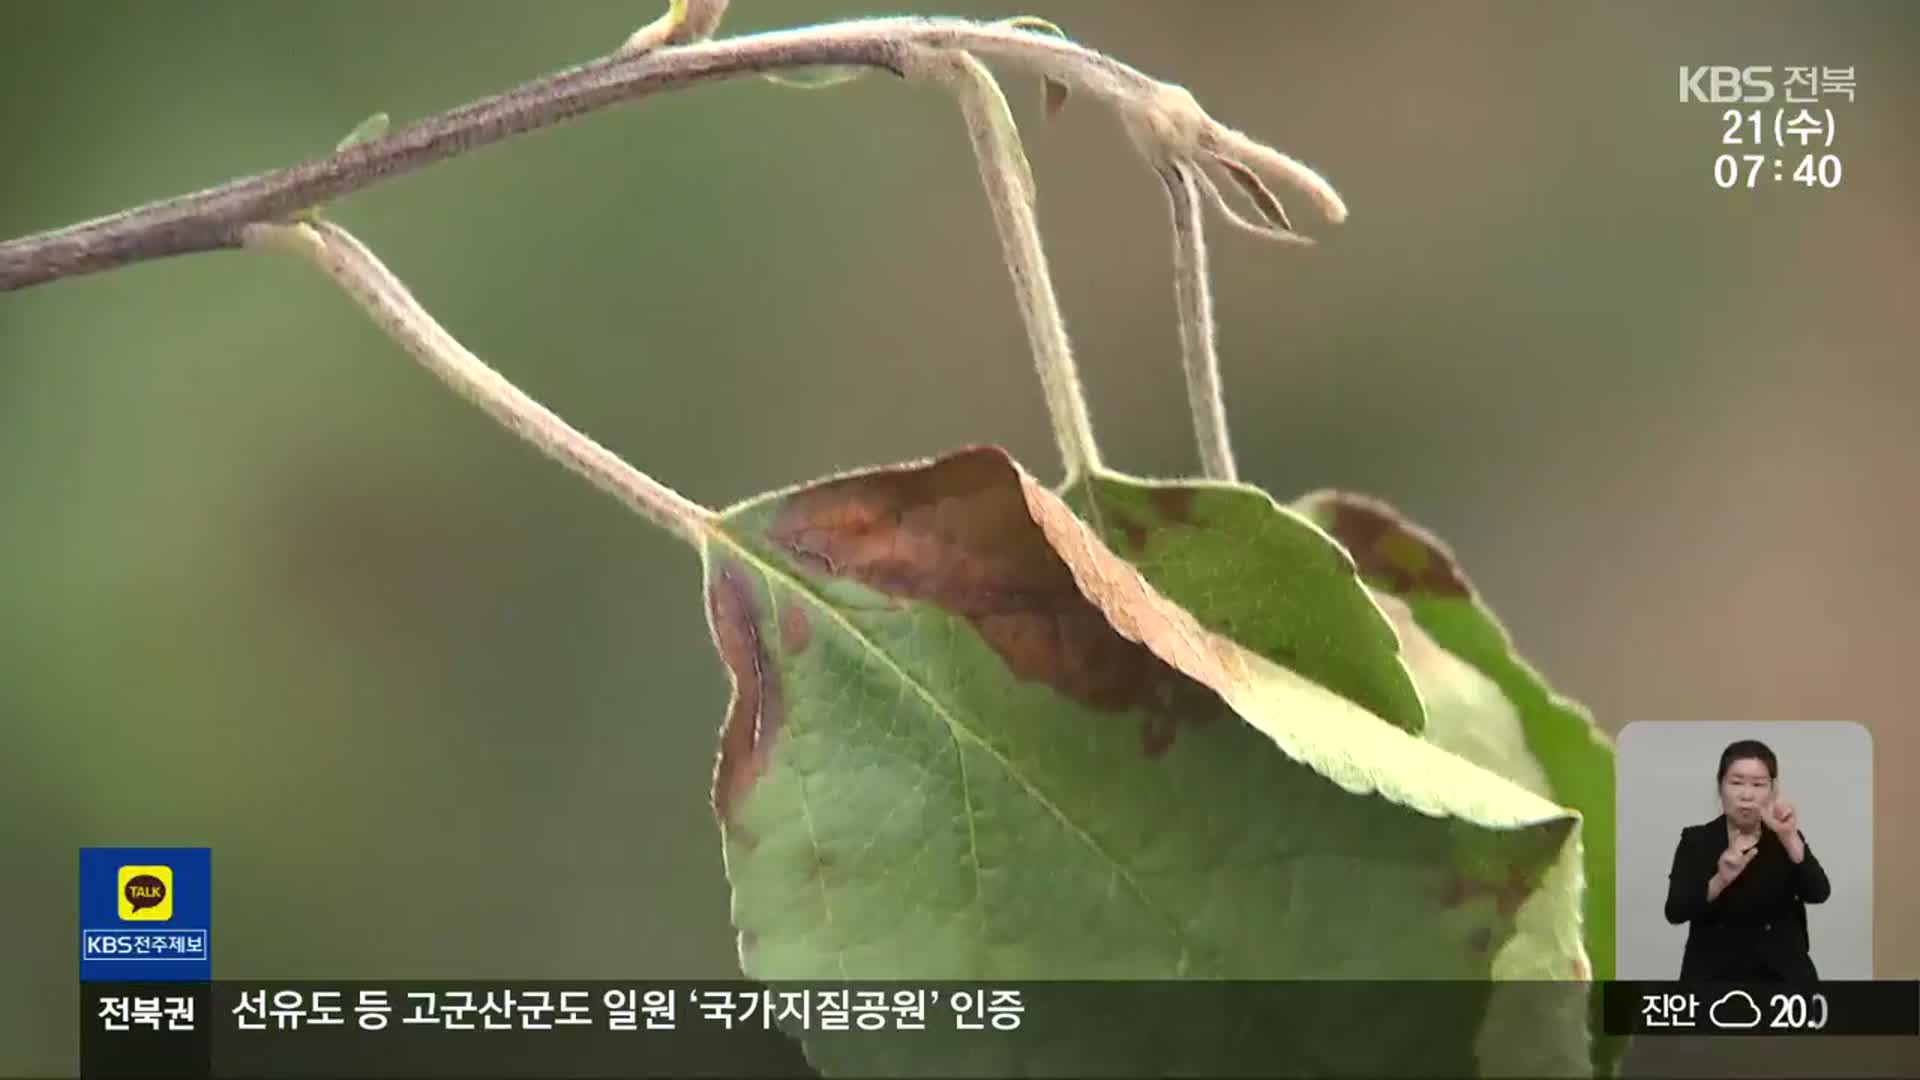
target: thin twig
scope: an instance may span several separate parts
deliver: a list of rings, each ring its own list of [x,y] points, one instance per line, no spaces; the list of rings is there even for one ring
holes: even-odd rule
[[[1167,192],[1173,236],[1175,293],[1185,381],[1204,477],[1232,482],[1238,477],[1229,435],[1217,349],[1215,323],[1203,227],[1202,196],[1194,171],[1198,165],[1169,161],[1158,170]]]
[[[244,246],[289,251],[316,265],[337,283],[391,336],[427,369],[512,432],[665,529],[697,547],[716,525],[713,513],[639,471],[535,401],[465,348],[419,305],[404,285],[359,241],[339,226],[324,221],[308,224],[254,224],[243,229]]]
[[[911,56],[910,74],[921,74],[952,89],[959,100],[1042,385],[1051,423],[1065,464],[1068,482],[1099,469],[1100,459],[1085,398],[1075,367],[1070,342],[1049,273],[1035,213],[1035,185],[1013,116],[1001,88],[985,66],[968,53],[951,50],[925,50]]]
[[[281,221],[381,181],[479,147],[651,94],[723,78],[825,66],[881,68],[903,75],[903,55],[912,48],[959,49],[1004,60],[1118,106],[1125,113],[1153,113],[1146,125],[1168,142],[1152,159],[1193,157],[1203,149],[1227,155],[1303,188],[1338,220],[1345,209],[1326,182],[1302,165],[1207,117],[1188,94],[1070,40],[1009,25],[948,18],[884,18],[845,22],[658,48],[622,48],[605,57],[537,79],[307,163],[241,179],[67,227],[0,243],[0,292],[151,259],[239,246],[247,224]]]

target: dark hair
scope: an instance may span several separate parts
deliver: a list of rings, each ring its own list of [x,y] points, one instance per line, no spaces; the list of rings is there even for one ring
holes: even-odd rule
[[[1770,778],[1778,779],[1778,763],[1774,752],[1765,744],[1757,740],[1746,739],[1736,741],[1728,745],[1721,755],[1716,780],[1723,780],[1731,764],[1737,760],[1750,759],[1760,760],[1766,767]]]

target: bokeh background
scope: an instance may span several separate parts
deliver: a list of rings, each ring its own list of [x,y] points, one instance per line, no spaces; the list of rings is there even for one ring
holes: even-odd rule
[[[1891,4],[1184,3],[955,0],[886,10],[1050,17],[1082,40],[1192,89],[1215,115],[1316,164],[1341,188],[1353,217],[1302,252],[1214,228],[1213,253],[1232,426],[1246,478],[1284,496],[1332,484],[1386,496],[1451,540],[1528,655],[1612,730],[1631,720],[1855,720],[1873,729],[1878,765],[1875,963],[1882,977],[1920,977],[1910,774],[1920,742],[1910,686],[1920,582],[1920,438],[1917,7]],[[220,973],[230,977],[719,977],[735,971],[708,775],[728,683],[705,635],[694,554],[506,435],[417,369],[317,274],[287,258],[225,252],[153,263],[0,297],[0,1076],[58,1075],[74,1069],[75,849],[82,844],[205,843],[215,848]],[[332,207],[476,353],[630,460],[711,506],[847,467],[999,442],[1049,478],[1059,467],[957,110],[936,92],[880,77],[805,93],[748,80],[656,98],[474,153],[347,198]],[[0,236],[19,235],[317,155],[374,110],[403,123],[607,50],[656,12],[645,2],[11,3],[0,9]],[[1175,476],[1196,467],[1179,375],[1162,194],[1111,116],[1087,100],[1040,124],[1037,84],[1008,73],[1041,189],[1041,218],[1107,458],[1132,473]],[[1679,65],[1852,65],[1857,101],[1837,105],[1841,187],[1722,191],[1711,180],[1722,106],[1678,103]],[[1914,1043],[1828,1043],[1740,1057],[1745,1076],[1822,1069],[1902,1075]],[[730,32],[876,12],[860,3],[735,0]],[[1736,1059],[1727,1043],[1642,1045],[1634,1069],[1708,1075]]]

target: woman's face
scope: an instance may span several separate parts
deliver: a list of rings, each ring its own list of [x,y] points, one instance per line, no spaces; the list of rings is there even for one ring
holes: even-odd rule
[[[1763,811],[1771,803],[1774,792],[1773,780],[1764,762],[1757,759],[1738,759],[1731,763],[1720,783],[1720,793],[1724,811],[1730,820],[1742,828],[1749,828],[1759,825]]]

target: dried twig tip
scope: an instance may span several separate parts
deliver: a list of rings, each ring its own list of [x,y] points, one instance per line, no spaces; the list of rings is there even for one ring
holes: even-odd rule
[[[1287,231],[1295,231],[1292,223],[1278,197],[1273,194],[1258,175],[1241,163],[1215,154],[1208,154],[1212,162],[1218,165],[1252,200],[1262,215],[1270,224]]]
[[[1271,180],[1279,180],[1299,190],[1310,198],[1330,223],[1341,223],[1347,216],[1347,209],[1342,199],[1329,182],[1308,166],[1274,148],[1267,146],[1223,125],[1211,124],[1206,134],[1206,148],[1223,159],[1235,161],[1246,168]]]
[[[1342,222],[1348,214],[1344,203],[1330,183],[1302,163],[1212,119],[1185,88],[1163,83],[1150,95],[1136,101],[1127,111],[1128,130],[1151,163],[1178,162],[1188,165],[1230,223],[1257,234],[1301,243],[1307,239],[1298,233],[1279,198],[1267,184],[1277,180],[1305,193],[1331,223]],[[1215,172],[1225,175],[1252,201],[1265,225],[1246,221],[1226,203],[1212,177]]]

